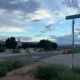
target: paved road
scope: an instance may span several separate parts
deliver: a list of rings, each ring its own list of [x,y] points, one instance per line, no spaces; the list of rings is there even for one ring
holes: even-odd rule
[[[41,60],[41,62],[43,62],[53,64],[58,63],[56,64],[61,64],[62,63],[71,67],[72,67],[72,54],[61,54],[59,55],[54,56]],[[74,54],[74,66],[80,67],[80,53],[76,54]]]
[[[58,55],[56,54],[48,54],[50,53],[46,54],[6,54],[2,53],[4,54],[0,54],[0,57],[5,59],[6,60],[21,60],[24,64],[28,65],[32,64],[36,62],[40,62],[43,58],[44,59],[51,57],[55,55]]]

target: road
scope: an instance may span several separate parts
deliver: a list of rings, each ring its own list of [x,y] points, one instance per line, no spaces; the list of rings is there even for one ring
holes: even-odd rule
[[[61,55],[54,56],[41,60],[41,62],[52,64],[64,64],[68,66],[72,67],[72,54],[59,54]],[[74,57],[73,61],[74,67],[80,67],[80,53],[74,53]]]
[[[49,54],[17,54],[19,55],[15,54],[3,54],[1,55],[0,53],[0,57],[5,59],[6,60],[13,60],[11,61],[15,60],[19,60],[22,61],[25,65],[29,65],[35,63],[35,62],[39,62],[43,59],[45,59],[51,57],[55,55],[58,55],[56,54],[51,54],[47,53]]]

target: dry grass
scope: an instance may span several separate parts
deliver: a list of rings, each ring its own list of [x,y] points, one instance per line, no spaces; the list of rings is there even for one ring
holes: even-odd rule
[[[32,74],[32,70],[34,70],[35,69],[37,65],[41,64],[45,64],[43,63],[38,63],[28,66],[23,67],[19,69],[14,70],[10,72],[8,72],[7,76],[0,78],[0,80],[38,80],[40,79],[36,79],[31,75],[29,74]]]

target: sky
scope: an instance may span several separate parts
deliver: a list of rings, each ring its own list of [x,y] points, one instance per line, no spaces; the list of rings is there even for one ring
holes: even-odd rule
[[[50,40],[53,42],[56,42],[58,44],[71,44],[72,42],[72,20],[66,20],[66,16],[78,14],[80,14],[80,0],[0,0],[0,40],[6,41],[5,40],[9,37],[15,37],[17,41],[19,37],[21,39],[19,40],[26,42],[24,41],[34,42],[39,41],[43,39]],[[75,31],[74,29],[75,35],[75,44],[79,44],[80,42],[80,19],[75,19]]]

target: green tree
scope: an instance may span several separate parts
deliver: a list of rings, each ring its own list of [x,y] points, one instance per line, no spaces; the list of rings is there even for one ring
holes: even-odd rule
[[[50,50],[51,49],[51,45],[50,41],[46,40],[41,40],[37,45],[38,47],[43,48],[45,49],[43,50]]]
[[[29,47],[32,48],[36,48],[37,46],[37,44],[33,43],[29,43]]]
[[[22,48],[27,49],[25,48],[29,48],[29,44],[27,43],[22,43]]]
[[[52,47],[51,45],[52,49],[56,50],[57,48],[57,44],[56,43],[52,43]]]
[[[53,50],[57,49],[57,44],[52,42],[48,40],[41,40],[37,45],[38,48],[44,48],[45,51]]]
[[[12,37],[8,38],[5,42],[6,46],[6,48],[12,49],[15,49],[17,45],[17,42],[16,42],[14,37]]]

